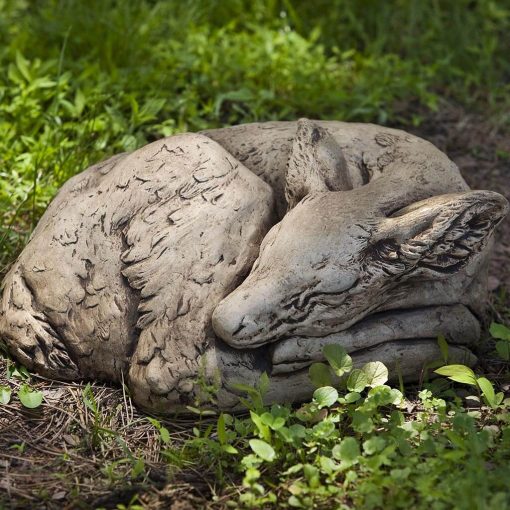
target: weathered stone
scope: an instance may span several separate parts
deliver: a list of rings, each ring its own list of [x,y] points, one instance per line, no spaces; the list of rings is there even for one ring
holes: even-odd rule
[[[270,375],[269,402],[287,402],[308,398],[313,390],[307,378],[307,366],[322,358],[322,347],[330,342],[344,345],[357,364],[379,359],[407,379],[419,379],[423,365],[440,357],[436,337],[441,333],[449,339],[451,359],[470,364],[476,360],[470,349],[478,342],[487,292],[487,265],[493,230],[509,209],[505,198],[494,192],[469,190],[455,165],[430,143],[397,130],[372,125],[305,120],[250,124],[199,133],[173,136],[98,164],[69,180],[49,206],[27,246],[4,280],[0,314],[0,336],[17,359],[46,376],[63,379],[90,378],[118,382],[125,378],[138,405],[171,414],[201,394],[201,382],[218,381],[217,405],[226,409],[238,406],[238,397],[231,383],[255,384],[264,371]]]

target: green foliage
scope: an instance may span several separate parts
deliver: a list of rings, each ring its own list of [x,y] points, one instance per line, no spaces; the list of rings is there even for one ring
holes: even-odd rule
[[[442,375],[453,381],[470,385],[476,387],[481,393],[487,404],[492,408],[497,408],[503,401],[505,395],[501,392],[496,394],[492,384],[486,377],[477,377],[471,368],[463,365],[448,365],[435,370],[437,374]]]
[[[215,466],[218,483],[217,491],[230,491],[232,482],[224,473],[240,477],[242,489],[232,501],[234,508],[340,508],[465,509],[496,510],[510,508],[510,497],[507,489],[510,454],[510,423],[507,402],[492,405],[498,398],[491,383],[484,377],[477,377],[472,370],[461,365],[451,365],[437,371],[478,387],[488,404],[482,420],[480,412],[467,411],[459,405],[459,399],[448,402],[426,389],[419,392],[417,405],[405,400],[401,392],[387,385],[388,372],[382,363],[369,363],[358,369],[353,367],[351,357],[340,347],[325,349],[331,365],[329,375],[333,385],[317,388],[311,401],[296,409],[282,405],[261,406],[265,382],[250,390],[251,409],[249,416],[235,416],[221,412],[215,425],[209,422],[194,430],[195,437],[174,453],[171,463],[177,458],[185,458],[197,466]],[[340,378],[333,376],[340,365],[347,368]],[[310,368],[310,373],[315,376],[318,369]],[[329,367],[321,363],[320,372]]]
[[[493,322],[490,327],[489,331],[493,338],[497,340],[495,347],[498,354],[502,359],[506,361],[510,361],[510,329],[507,327],[505,325]]]

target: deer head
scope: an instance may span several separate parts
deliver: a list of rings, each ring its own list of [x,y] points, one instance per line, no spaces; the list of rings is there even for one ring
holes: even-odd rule
[[[329,136],[306,125],[300,128],[288,166],[286,195],[291,208],[285,217],[268,232],[261,246],[259,256],[246,280],[217,306],[212,319],[214,331],[229,344],[237,348],[253,348],[290,336],[322,336],[343,330],[385,305],[396,287],[411,280],[448,278],[460,271],[483,252],[495,227],[508,211],[507,200],[497,193],[486,191],[469,191],[431,197],[413,202],[413,191],[406,189],[405,181],[399,189],[384,190],[384,182],[378,183],[385,196],[379,201],[371,185],[351,190],[348,179],[337,175],[345,167],[339,146],[336,154]],[[393,204],[392,211],[388,211],[388,202]]]

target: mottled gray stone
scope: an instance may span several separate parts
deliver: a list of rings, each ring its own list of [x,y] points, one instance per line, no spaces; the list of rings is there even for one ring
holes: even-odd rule
[[[145,408],[171,413],[194,401],[204,383],[218,382],[217,405],[224,409],[239,405],[232,382],[255,384],[264,371],[270,375],[269,402],[290,402],[308,398],[313,390],[307,378],[307,366],[322,358],[323,345],[340,342],[351,354],[356,364],[378,359],[408,380],[418,379],[425,364],[440,357],[436,339],[439,333],[448,337],[451,360],[471,364],[476,360],[471,351],[479,339],[487,292],[487,266],[494,228],[507,212],[508,204],[497,192],[470,190],[454,164],[430,143],[401,131],[373,125],[304,120],[253,124],[164,138],[129,154],[121,154],[90,168],[68,181],[48,208],[28,244],[4,280],[0,314],[0,336],[17,359],[46,376],[63,379],[126,380],[136,402]]]

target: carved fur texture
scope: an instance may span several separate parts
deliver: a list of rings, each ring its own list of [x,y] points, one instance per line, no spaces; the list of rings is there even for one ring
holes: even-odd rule
[[[217,383],[216,406],[226,409],[236,408],[239,399],[231,383],[255,383],[264,370],[272,377],[268,401],[287,402],[308,397],[313,389],[306,381],[307,366],[321,358],[322,347],[330,342],[343,344],[358,362],[380,359],[391,367],[399,366],[407,379],[418,379],[422,365],[439,355],[434,337],[441,332],[451,341],[451,357],[471,364],[475,359],[470,349],[477,342],[486,294],[486,269],[493,229],[507,212],[507,201],[494,191],[470,191],[455,165],[430,143],[398,130],[373,125],[305,120],[251,124],[165,138],[129,154],[122,154],[89,168],[69,181],[49,206],[26,247],[4,280],[0,314],[0,336],[17,360],[47,376],[62,379],[98,379],[115,382],[126,380],[137,404],[154,411],[172,413],[195,401],[209,384]]]

